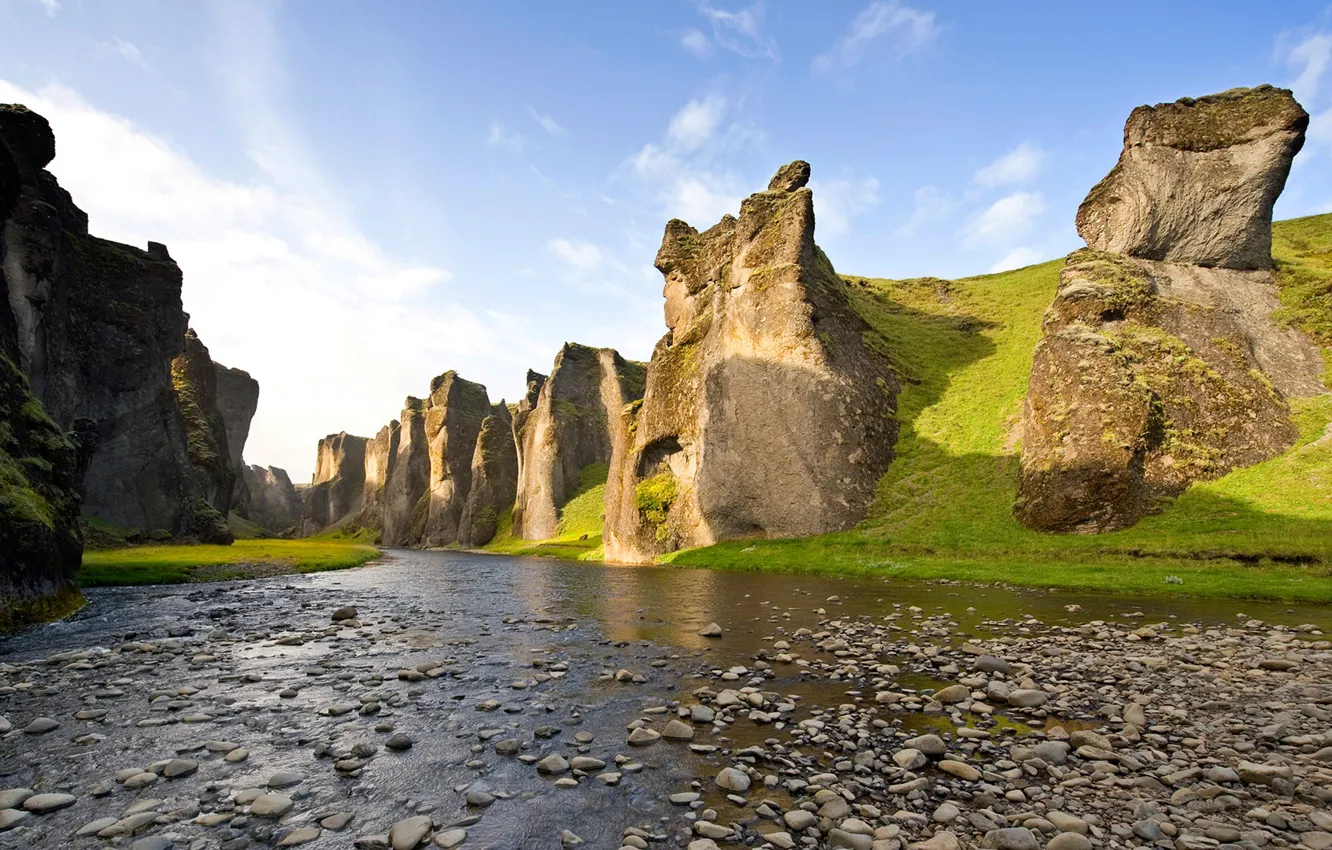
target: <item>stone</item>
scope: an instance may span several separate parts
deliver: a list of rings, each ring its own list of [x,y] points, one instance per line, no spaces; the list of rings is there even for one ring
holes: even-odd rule
[[[11,829],[16,826],[21,822],[31,816],[29,812],[10,808],[0,809],[0,831]]]
[[[466,829],[456,828],[437,833],[434,837],[434,843],[444,850],[451,850],[461,845],[467,839],[467,833]]]
[[[256,798],[250,805],[250,814],[256,817],[278,819],[290,811],[294,804],[292,798],[284,794],[278,793],[266,793]]]
[[[432,818],[426,816],[414,816],[396,822],[391,828],[388,835],[389,844],[395,850],[413,850],[430,836],[433,826]]]
[[[89,835],[94,835],[107,828],[117,823],[118,819],[114,817],[104,817],[88,823],[75,832],[75,837],[81,837]]]
[[[22,728],[24,732],[31,735],[36,735],[45,734],[58,728],[60,724],[53,719],[45,717],[37,717]]]
[[[1063,832],[1054,836],[1046,843],[1045,850],[1091,850],[1093,844],[1085,835],[1073,832]]]
[[[662,731],[662,736],[668,739],[685,741],[693,739],[695,733],[693,727],[677,719],[672,719],[665,727]]]
[[[405,751],[413,746],[413,739],[405,733],[401,732],[393,732],[385,742],[385,748],[396,751]]]
[[[699,636],[714,638],[718,638],[723,636],[723,628],[718,624],[714,622],[710,623],[698,632]]]
[[[987,850],[1040,850],[1041,846],[1039,839],[1031,830],[1020,827],[1011,827],[991,830],[987,831],[982,840],[981,847]]]
[[[169,779],[179,778],[193,774],[198,770],[200,764],[196,761],[191,759],[172,759],[162,768],[161,775]]]
[[[661,737],[661,733],[646,727],[639,727],[632,730],[629,735],[627,740],[629,744],[636,746],[645,746],[650,745],[658,741]]]
[[[72,805],[77,802],[77,798],[73,795],[65,793],[43,793],[31,795],[22,802],[24,810],[38,814],[44,814],[62,809]]]
[[[344,606],[337,609],[332,613],[331,618],[333,622],[356,619],[358,615],[358,610],[353,606]]]
[[[733,767],[726,767],[721,770],[715,778],[715,785],[726,790],[742,793],[749,789],[751,781],[747,774]]]
[[[279,771],[270,776],[267,782],[268,788],[280,789],[294,786],[301,783],[305,778],[302,774],[292,771]]]
[[[296,846],[317,840],[322,835],[322,830],[318,827],[302,827],[292,831],[285,836],[278,842],[277,847],[283,847]]]
[[[906,770],[914,770],[918,769],[926,764],[928,760],[924,753],[916,749],[908,748],[899,751],[892,756],[893,760],[896,765]]]
[[[961,844],[956,835],[950,831],[943,830],[936,833],[927,840],[910,844],[910,850],[960,850]]]
[[[137,840],[129,845],[129,850],[172,850],[174,843],[170,838],[162,835],[152,835]]]
[[[344,829],[353,820],[354,816],[351,812],[337,812],[322,818],[319,822],[320,827],[334,831],[338,831]]]
[[[563,757],[557,754],[552,754],[538,761],[536,765],[538,771],[546,774],[557,775],[567,772],[570,768],[569,762]]]
[[[938,701],[945,704],[955,704],[970,699],[970,689],[963,685],[951,685],[938,690],[934,693],[934,698]]]
[[[975,781],[981,778],[981,772],[974,767],[964,762],[953,760],[943,760],[938,763],[938,768],[944,772],[966,781]]]
[[[667,334],[658,342],[648,367],[642,404],[623,413],[628,438],[611,463],[606,495],[605,549],[607,560],[643,564],[669,551],[735,538],[804,536],[846,528],[861,520],[882,474],[894,454],[896,378],[886,358],[865,345],[866,324],[850,306],[846,285],[814,242],[813,193],[796,178],[808,164],[791,163],[772,190],[754,194],[742,203],[739,219],[728,215],[702,234],[679,219],[668,223],[655,264],[665,277]]]
[[[817,823],[818,817],[811,812],[800,809],[796,809],[785,813],[783,819],[787,826],[797,833],[802,832]]]
[[[1019,689],[1011,691],[1008,695],[1007,700],[1009,705],[1026,708],[1041,706],[1049,700],[1049,693],[1035,689]]]

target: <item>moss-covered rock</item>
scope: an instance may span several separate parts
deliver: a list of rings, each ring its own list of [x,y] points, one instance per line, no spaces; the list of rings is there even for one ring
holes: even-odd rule
[[[224,519],[230,508],[237,471],[228,444],[226,424],[218,406],[217,371],[207,348],[192,329],[186,329],[183,351],[171,363],[172,385],[178,407],[185,425],[189,458],[194,472],[196,496],[185,500],[177,517],[187,525],[178,525],[175,530],[181,534],[193,534],[187,529],[195,526],[196,503],[200,498]]]

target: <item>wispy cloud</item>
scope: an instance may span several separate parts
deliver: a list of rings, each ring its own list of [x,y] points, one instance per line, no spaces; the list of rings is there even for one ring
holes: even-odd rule
[[[48,15],[53,17],[60,11],[61,7],[59,0],[37,0],[38,4],[45,10]]]
[[[984,210],[972,217],[964,228],[963,233],[967,245],[1001,245],[1028,232],[1037,217],[1044,213],[1046,205],[1043,195],[1038,192],[1017,192],[999,199]]]
[[[667,133],[668,140],[686,151],[696,150],[712,139],[721,123],[727,107],[726,99],[718,95],[711,95],[700,100],[696,99],[690,101],[674,115],[669,125]]]
[[[713,43],[707,35],[696,29],[689,29],[680,37],[680,44],[684,49],[699,59],[708,59],[713,53]]]
[[[497,120],[490,123],[485,141],[488,146],[505,149],[515,153],[520,153],[525,149],[527,142],[526,138],[519,133],[506,131],[502,124]]]
[[[548,115],[540,113],[533,106],[529,106],[529,112],[534,120],[550,135],[554,137],[563,137],[567,135],[567,130],[552,117]]]
[[[879,182],[874,176],[856,177],[849,176],[827,181],[811,181],[810,187],[814,193],[817,218],[817,229],[820,236],[835,238],[849,232],[851,220],[879,205]]]
[[[1043,167],[1046,156],[1044,151],[1029,142],[1022,142],[1015,149],[1000,157],[976,172],[974,182],[986,188],[990,188],[1027,182],[1035,178]]]
[[[1298,75],[1292,84],[1292,88],[1297,96],[1312,103],[1318,100],[1324,76],[1332,65],[1332,33],[1322,32],[1313,32],[1306,35],[1289,49],[1284,58],[1285,64],[1294,71],[1298,71]]]
[[[139,48],[132,43],[117,37],[113,39],[110,46],[116,53],[130,63],[139,67],[146,67],[146,63]]]
[[[599,247],[592,243],[584,241],[573,241],[562,238],[548,240],[546,247],[550,252],[564,261],[578,271],[587,272],[594,270],[602,265],[605,256]]]
[[[936,39],[940,30],[933,13],[888,0],[878,0],[865,8],[852,20],[846,33],[833,48],[813,61],[813,71],[820,73],[844,71],[856,65],[878,49],[899,58],[924,48]]]
[[[736,11],[717,8],[705,2],[700,5],[700,11],[712,26],[714,42],[723,48],[746,58],[767,58],[775,61],[780,58],[777,43],[763,32],[764,4],[760,2]]]
[[[941,219],[955,210],[958,204],[935,186],[927,185],[916,190],[913,196],[913,211],[907,222],[897,229],[896,234],[900,236],[914,235],[922,225]]]
[[[996,273],[1025,267],[1039,262],[1048,258],[1032,247],[1020,246],[1012,249],[990,267],[989,272]]]

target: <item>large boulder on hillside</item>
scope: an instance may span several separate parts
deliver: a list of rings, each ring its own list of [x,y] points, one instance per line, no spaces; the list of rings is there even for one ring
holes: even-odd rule
[[[1079,214],[1079,228],[1094,245],[1113,245],[1136,254],[1085,249],[1068,257],[1055,301],[1045,316],[1022,416],[1021,484],[1014,514],[1027,526],[1049,532],[1103,532],[1130,526],[1191,485],[1280,454],[1297,439],[1287,399],[1323,393],[1321,352],[1301,333],[1271,319],[1280,304],[1269,267],[1271,207],[1303,139],[1303,112],[1287,92],[1263,87],[1134,111],[1125,136],[1139,147],[1169,143],[1173,155],[1127,148],[1114,173],[1094,189]],[[1085,225],[1086,210],[1110,209],[1090,237]],[[1136,205],[1132,214],[1114,211],[1116,192]],[[1150,247],[1140,239],[1144,221],[1156,222]],[[1179,206],[1180,198],[1198,201],[1193,219]]]
[[[1270,269],[1272,207],[1285,185],[1293,157],[1301,149],[1310,118],[1287,90],[1264,86],[1134,109],[1125,125],[1123,150],[1115,167],[1089,194],[1077,212],[1077,230],[1091,248],[1145,259],[1229,269]]]
[[[348,434],[344,431],[321,438],[318,445],[316,467],[310,487],[303,492],[300,531],[302,536],[313,535],[359,512],[362,508],[365,485],[367,438]]]
[[[678,219],[669,223],[655,264],[665,277],[665,317],[669,330],[653,351],[641,405],[628,404],[619,420],[624,439],[612,462],[606,497],[606,555],[609,560],[645,562],[668,550],[737,538],[809,535],[845,528],[863,518],[877,482],[889,464],[897,432],[895,405],[898,383],[884,356],[866,345],[869,328],[850,307],[845,285],[814,241],[814,210],[807,163],[795,162],[780,170],[767,189],[744,200],[738,219],[728,215],[703,234]]]
[[[499,517],[504,511],[513,508],[517,486],[518,466],[517,452],[512,433],[513,422],[507,405],[502,400],[491,408],[491,413],[483,420],[472,458],[470,487],[460,521],[459,542],[471,546],[479,546],[489,542],[497,531]]]
[[[518,438],[522,462],[513,514],[513,534],[528,540],[550,539],[558,533],[561,509],[578,490],[584,469],[593,464],[610,464],[615,434],[624,406],[642,398],[645,381],[645,364],[625,360],[614,350],[566,343],[556,357],[550,376],[540,385],[535,403],[526,414]]]
[[[244,473],[250,497],[250,519],[274,534],[282,534],[294,528],[300,520],[302,504],[301,497],[286,471],[280,468],[253,465],[245,467]]]
[[[84,486],[84,512],[124,528],[169,529],[196,498],[207,498],[217,482],[197,474],[191,459],[186,428],[173,391],[171,361],[184,350],[187,318],[181,307],[181,272],[163,245],[149,242],[147,251],[88,235],[87,217],[45,168],[55,155],[55,140],[45,119],[20,106],[0,105],[0,189],[11,197],[0,236],[6,294],[4,317],[13,341],[13,364],[26,375],[33,393],[59,428],[68,429],[76,420],[89,420],[87,432],[100,446],[88,460]]]
[[[243,455],[253,417],[257,410],[259,395],[259,384],[245,371],[227,367],[215,362],[216,406],[224,424],[229,458],[235,473],[230,509],[243,517],[250,518],[250,507],[251,497],[246,479]]]

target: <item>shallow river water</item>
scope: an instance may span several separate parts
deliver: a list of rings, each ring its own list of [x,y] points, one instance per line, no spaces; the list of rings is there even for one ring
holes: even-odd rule
[[[771,664],[774,639],[901,615],[915,605],[917,622],[947,623],[948,628],[921,629],[915,643],[951,648],[1037,628],[1086,624],[1233,626],[1244,620],[1332,631],[1329,609],[1244,602],[1159,600],[962,586],[597,565],[444,552],[392,551],[376,564],[352,571],[203,585],[92,590],[77,617],[0,642],[0,712],[15,728],[0,738],[0,788],[72,794],[76,801],[53,812],[28,816],[0,835],[0,847],[107,847],[107,839],[74,834],[90,821],[118,819],[137,801],[147,800],[159,819],[112,841],[122,847],[155,835],[172,847],[265,847],[338,811],[354,816],[344,829],[324,829],[304,847],[371,846],[398,821],[425,812],[439,835],[454,826],[468,831],[464,847],[559,847],[565,829],[592,847],[619,847],[626,828],[640,827],[656,841],[682,844],[695,808],[670,803],[668,795],[696,787],[721,824],[756,819],[750,806],[766,799],[776,808],[796,805],[788,788],[756,786],[746,799],[731,802],[712,779],[738,749],[775,740],[814,710],[875,701],[865,678],[844,677],[798,664]],[[776,723],[695,724],[694,745],[662,739],[646,747],[627,744],[627,728],[640,718],[659,731],[699,689],[755,685],[795,703]],[[261,788],[285,770],[300,781],[281,790],[295,805],[280,821],[246,817],[236,793]],[[979,717],[981,725],[1016,735],[1057,722],[1068,731],[1101,725],[1092,713],[1023,713],[1018,724]],[[176,757],[195,761],[196,770],[130,790],[116,774]],[[927,732],[977,720],[968,714],[919,712],[894,719],[893,727]],[[608,766],[579,773],[541,774],[531,762],[551,754],[592,756]],[[903,661],[898,689],[927,692],[957,680]],[[247,749],[248,759],[231,761],[200,746],[211,739]],[[19,731],[35,717],[51,717],[60,727],[40,735]],[[389,729],[411,736],[410,750],[386,750]],[[355,606],[358,619],[335,625],[330,615],[342,606]],[[467,806],[466,793],[482,791],[497,798],[487,806]],[[494,744],[511,738],[520,742],[517,754],[499,755]],[[355,759],[355,770],[339,770],[327,753]],[[805,644],[799,655],[806,660],[835,655]],[[720,639],[698,635],[713,621],[724,629]],[[360,757],[346,755],[357,742],[374,746]],[[719,672],[747,668],[722,681]]]

